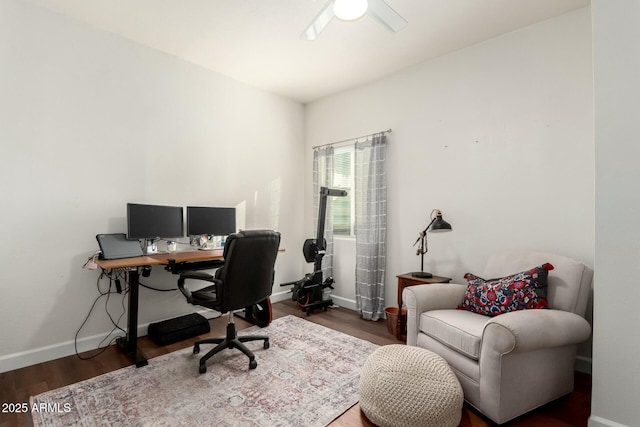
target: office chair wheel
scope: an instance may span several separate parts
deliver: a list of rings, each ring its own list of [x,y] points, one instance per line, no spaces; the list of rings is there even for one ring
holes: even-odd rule
[[[198,354],[200,352],[200,348],[198,344],[195,344],[193,350],[193,354]]]
[[[264,349],[268,349],[270,348],[270,344],[269,340],[265,340],[263,346]]]
[[[249,365],[249,369],[256,369],[257,365],[257,361],[255,359],[251,359]]]
[[[207,369],[206,365],[202,364],[200,365],[199,366],[199,373],[201,374],[206,373]]]

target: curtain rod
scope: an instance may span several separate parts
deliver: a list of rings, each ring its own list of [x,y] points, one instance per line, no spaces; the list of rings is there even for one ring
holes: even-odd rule
[[[393,129],[389,128],[391,129],[381,131],[374,133],[362,136],[347,139],[330,143],[319,145],[312,147],[312,149],[316,149],[319,148],[338,144],[351,141],[360,139],[361,138],[367,138],[378,134],[391,133]]]

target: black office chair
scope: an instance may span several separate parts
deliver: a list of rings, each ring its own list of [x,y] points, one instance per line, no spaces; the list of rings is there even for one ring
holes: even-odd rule
[[[237,348],[250,358],[249,368],[254,370],[257,366],[254,354],[242,343],[250,341],[263,340],[265,349],[269,348],[269,338],[265,336],[238,336],[233,319],[233,311],[245,308],[266,300],[271,295],[274,278],[274,266],[280,242],[280,233],[268,230],[247,230],[228,236],[224,250],[224,265],[216,272],[215,277],[207,273],[191,271],[182,273],[178,281],[178,287],[189,303],[210,308],[224,313],[229,312],[229,319],[225,338],[206,339],[196,342],[193,350],[194,354],[199,353],[201,343],[219,344],[201,358],[199,364],[199,373],[206,373],[206,361],[217,353],[226,348]],[[214,284],[192,292],[184,286],[187,279],[204,280]]]

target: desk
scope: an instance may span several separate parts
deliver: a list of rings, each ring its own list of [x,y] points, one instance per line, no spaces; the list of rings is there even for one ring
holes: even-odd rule
[[[134,362],[139,367],[147,365],[147,360],[138,348],[137,343],[139,284],[139,268],[144,266],[163,265],[168,265],[171,259],[178,263],[219,260],[223,259],[223,249],[217,250],[195,250],[162,254],[157,254],[137,257],[112,260],[97,260],[96,264],[103,269],[107,270],[112,269],[126,269],[129,279],[128,315],[127,320],[127,333],[126,337],[118,339],[117,343]]]

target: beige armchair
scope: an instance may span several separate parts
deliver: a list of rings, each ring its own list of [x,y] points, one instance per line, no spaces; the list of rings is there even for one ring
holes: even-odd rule
[[[440,355],[448,362],[460,381],[466,401],[495,422],[501,424],[573,391],[575,360],[577,345],[590,337],[591,327],[584,317],[593,278],[593,271],[578,261],[550,253],[509,251],[490,256],[483,277],[488,279],[507,276],[549,262],[556,268],[549,271],[547,297],[550,308],[516,311],[490,317],[455,308],[461,303],[467,288],[466,284],[433,284],[408,287],[403,292],[403,299],[407,307],[407,344],[428,349]]]

